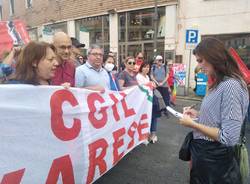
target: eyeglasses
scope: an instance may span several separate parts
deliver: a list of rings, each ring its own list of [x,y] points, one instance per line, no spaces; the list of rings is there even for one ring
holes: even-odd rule
[[[99,57],[103,57],[103,54],[101,53],[89,53],[92,55],[96,57],[99,56]]]
[[[137,63],[133,62],[128,62],[129,65],[135,65]]]
[[[138,59],[143,59],[141,60],[145,59],[142,57],[138,57]]]

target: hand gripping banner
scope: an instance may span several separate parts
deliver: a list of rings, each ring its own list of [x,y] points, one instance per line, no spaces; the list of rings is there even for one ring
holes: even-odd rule
[[[76,88],[65,89],[59,86],[41,86],[23,85],[0,85],[0,97],[1,101],[0,106],[0,151],[0,183],[3,184],[31,184],[55,184],[59,183],[68,184],[79,184],[92,183],[115,165],[121,159],[134,148],[145,140],[149,134],[152,108],[152,92],[149,87],[145,86],[134,87],[125,91],[120,92],[106,91],[102,93]]]

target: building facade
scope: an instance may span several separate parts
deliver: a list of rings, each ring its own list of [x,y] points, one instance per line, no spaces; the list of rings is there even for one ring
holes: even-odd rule
[[[250,42],[249,44],[250,36],[250,0],[180,0],[179,6],[178,19],[178,34],[176,52],[177,55],[182,55],[184,63],[188,66],[190,75],[189,80],[190,86],[194,86],[194,69],[196,66],[195,58],[192,54],[190,58],[190,50],[185,48],[186,36],[186,30],[193,29],[198,30],[198,41],[204,38],[209,37],[215,37],[223,41],[228,48],[232,47],[237,50],[237,51],[246,64],[250,63]]]
[[[96,43],[104,47],[105,52],[112,51],[116,53],[119,62],[123,61],[126,56],[133,55],[140,51],[144,52],[146,60],[151,61],[154,55],[159,54],[163,55],[165,59],[173,59],[177,62],[186,64],[188,70],[186,83],[187,87],[194,87],[194,69],[196,65],[195,59],[191,52],[193,47],[188,47],[186,38],[187,30],[195,30],[197,34],[197,41],[210,36],[216,37],[222,40],[229,47],[234,47],[242,57],[246,63],[250,63],[250,0],[142,0],[123,0],[119,1],[105,0],[84,1],[78,0],[2,0],[0,3],[0,13],[2,20],[21,19],[26,22],[31,39],[36,40],[40,40],[51,41],[53,34],[57,31],[63,31],[85,43],[87,49],[90,44]]]
[[[172,51],[175,47],[175,31],[169,32],[172,28],[176,26],[176,16],[177,0],[157,0],[153,1],[148,0],[140,1],[142,0],[128,1],[129,0],[117,1],[108,0],[102,1],[98,0],[92,1],[70,0],[47,0],[43,1],[39,0],[3,0],[2,6],[3,8],[3,20],[16,19],[16,18],[24,20],[28,26],[31,39],[40,40],[51,41],[53,34],[57,31],[63,31],[85,43],[87,49],[90,44],[96,43],[104,47],[105,52],[112,51],[116,53],[119,60],[123,60],[127,55],[134,55],[138,52],[143,51],[147,60],[151,60],[156,53],[164,55],[164,49],[166,34],[172,37]],[[157,36],[154,38],[154,31],[157,26]],[[166,14],[170,15],[168,22],[166,24]],[[154,9],[157,5],[157,10]]]

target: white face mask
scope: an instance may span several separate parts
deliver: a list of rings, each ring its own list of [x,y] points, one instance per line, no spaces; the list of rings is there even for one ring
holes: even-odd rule
[[[106,63],[104,67],[108,72],[111,72],[113,70],[114,66],[114,64],[110,63]]]

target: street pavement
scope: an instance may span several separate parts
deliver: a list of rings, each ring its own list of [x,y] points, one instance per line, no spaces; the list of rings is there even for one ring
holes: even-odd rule
[[[189,184],[189,162],[184,162],[178,159],[178,152],[184,138],[189,129],[178,124],[178,119],[172,116],[168,119],[163,115],[158,122],[158,128],[157,132],[158,138],[158,142],[154,144],[148,144],[147,146],[143,144],[138,146],[123,158],[118,164],[97,180],[94,184]],[[177,104],[174,108],[180,112],[182,112],[182,108],[199,102],[197,99],[178,99]],[[250,126],[247,126],[246,131],[246,136],[248,141],[250,139]],[[249,141],[247,143],[248,150],[250,150],[250,146]],[[250,184],[250,178],[247,183]]]
[[[113,168],[95,182],[94,184],[187,184],[189,177],[189,162],[184,162],[178,159],[178,151],[183,140],[186,134],[190,129],[183,127],[178,124],[178,119],[172,116],[168,119],[163,115],[158,122],[158,128],[157,132],[158,138],[158,142],[154,144],[150,144],[146,145],[142,144],[137,147],[129,153]],[[175,109],[182,112],[182,107],[190,105],[198,102],[196,101],[178,100]]]

